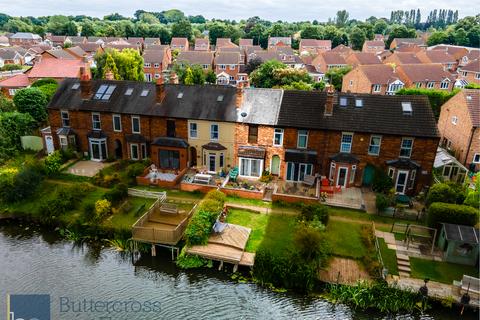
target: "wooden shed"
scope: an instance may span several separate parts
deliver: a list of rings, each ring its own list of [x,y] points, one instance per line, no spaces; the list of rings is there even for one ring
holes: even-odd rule
[[[440,248],[444,253],[444,259],[449,262],[473,266],[477,265],[479,257],[479,230],[471,226],[443,223],[441,232],[439,237],[438,244]]]

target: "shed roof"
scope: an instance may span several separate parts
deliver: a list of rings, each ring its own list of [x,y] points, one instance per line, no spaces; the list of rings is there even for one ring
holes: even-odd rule
[[[479,244],[479,230],[471,226],[443,223],[446,235],[446,239],[456,241],[473,244]]]

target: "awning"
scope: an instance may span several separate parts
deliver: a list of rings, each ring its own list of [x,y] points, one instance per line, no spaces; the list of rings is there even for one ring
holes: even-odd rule
[[[264,159],[265,157],[265,148],[249,146],[240,146],[238,149],[238,156],[240,157],[251,158]]]
[[[353,155],[349,153],[340,152],[330,157],[330,160],[334,161],[338,163],[345,163],[354,164],[359,162],[358,158]]]
[[[74,135],[75,133],[72,128],[67,127],[63,127],[56,130],[56,132],[57,135],[67,136],[70,135]]]
[[[90,131],[87,135],[88,138],[92,138],[97,139],[107,138],[107,136],[104,132],[99,130],[100,131]]]
[[[386,164],[389,166],[401,169],[407,169],[411,170],[420,168],[420,165],[417,163],[409,159],[405,158],[398,158],[398,159],[386,161]]]
[[[146,138],[140,134],[128,134],[130,135],[125,135],[125,138],[127,142],[132,143],[144,143],[146,142]]]
[[[170,147],[183,148],[187,148],[188,144],[184,139],[171,137],[159,137],[155,138],[152,144],[152,145]]]
[[[222,145],[218,143],[212,142],[210,142],[206,144],[201,147],[206,150],[218,151],[222,150],[226,150],[227,148]]]
[[[286,149],[285,158],[286,162],[307,163],[313,164],[317,163],[317,153],[316,151],[306,150],[290,149]]]

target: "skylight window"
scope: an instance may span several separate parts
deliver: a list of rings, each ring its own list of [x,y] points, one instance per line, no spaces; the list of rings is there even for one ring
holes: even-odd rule
[[[132,95],[133,91],[133,88],[127,88],[126,92],[125,90],[125,95],[129,96]]]
[[[109,100],[112,94],[116,87],[116,85],[101,85],[95,94],[94,99],[99,100]]]
[[[361,99],[356,99],[355,102],[355,106],[361,108],[359,107],[363,107],[363,100]]]
[[[412,107],[411,102],[402,102],[402,110],[404,115],[412,115],[413,111]]]
[[[219,95],[217,98],[218,103],[219,102],[223,101],[224,97],[223,95]]]
[[[142,89],[141,96],[144,97],[148,95],[150,90],[146,89],[144,89],[143,91]]]
[[[79,83],[75,83],[72,85],[72,89],[75,90],[77,90],[80,86],[80,84]]]
[[[340,106],[347,106],[347,98],[345,97],[340,97]]]
[[[183,92],[179,92],[177,96],[178,100],[179,99],[183,98]]]

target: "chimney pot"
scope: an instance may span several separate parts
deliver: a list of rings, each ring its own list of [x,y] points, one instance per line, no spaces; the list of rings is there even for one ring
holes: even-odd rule
[[[165,89],[165,87],[162,80],[161,82],[157,81],[156,86],[156,92],[157,102],[160,103],[164,100],[166,94]]]
[[[244,87],[244,86],[242,82],[241,82],[237,84],[236,91],[236,99],[235,104],[236,102],[236,108],[240,109],[243,101]]]
[[[109,69],[105,74],[105,79],[108,80],[114,80],[114,76],[113,74]]]
[[[335,92],[333,85],[327,85],[326,88],[326,100],[324,112],[324,116],[332,116],[333,114],[334,91]]]

